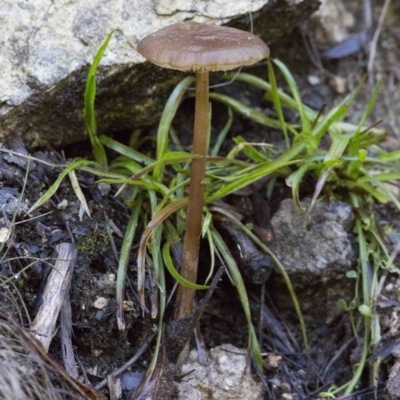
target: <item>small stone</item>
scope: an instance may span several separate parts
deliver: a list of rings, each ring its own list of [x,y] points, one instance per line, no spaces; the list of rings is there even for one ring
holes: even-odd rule
[[[302,210],[297,209],[292,199],[283,200],[270,221],[276,238],[269,245],[282,264],[290,278],[297,286],[296,293],[303,308],[303,312],[311,310],[316,319],[315,312],[321,312],[320,318],[331,321],[340,311],[336,306],[338,299],[351,300],[354,291],[351,280],[346,278],[346,273],[356,265],[357,259],[357,250],[354,244],[356,243],[352,230],[355,217],[351,206],[343,202],[332,200],[328,202],[322,201],[313,205],[310,211],[311,199],[305,197],[301,202]],[[284,307],[281,291],[277,290],[274,294],[275,299]],[[274,278],[276,287],[285,282],[277,274]],[[315,299],[318,299],[319,307],[315,308]]]
[[[102,182],[97,184],[97,188],[99,191],[101,196],[104,197],[108,195],[111,190],[111,185]]]
[[[385,289],[388,293],[389,292],[393,291],[394,286],[393,283],[388,283],[390,284],[386,285]]]
[[[129,300],[127,300],[123,302],[123,305],[124,311],[129,311],[133,310],[133,302]]]
[[[100,310],[104,309],[108,304],[108,299],[107,299],[104,297],[98,297],[93,304],[93,307]]]
[[[270,353],[272,354],[268,354],[264,362],[264,366],[268,369],[275,369],[279,367],[279,364],[282,358],[282,357],[276,354]]]
[[[277,378],[272,378],[269,380],[270,384],[271,382],[274,388],[279,388],[281,386],[282,382]]]
[[[0,228],[0,243],[5,243],[8,239],[11,233],[11,230],[9,228],[3,227],[4,228]]]
[[[321,79],[318,76],[314,75],[309,75],[307,78],[308,81],[311,86],[313,86],[317,85],[321,83]]]
[[[307,374],[304,370],[300,369],[299,371],[298,369],[298,374],[301,378],[305,378],[307,375]]]
[[[295,278],[306,282],[308,287],[313,276],[326,277],[330,278],[338,273],[344,274],[356,263],[356,253],[353,244],[351,229],[354,221],[354,215],[350,205],[339,201],[321,202],[314,204],[309,215],[305,212],[311,207],[311,199],[305,197],[301,204],[304,210],[297,210],[291,198],[282,201],[278,210],[270,221],[275,233],[275,240],[268,245],[274,251],[291,277],[296,274]]]
[[[94,349],[94,350],[93,352],[95,357],[99,357],[103,354],[103,350],[99,349]]]
[[[334,76],[329,82],[332,87],[338,94],[342,94],[346,91],[347,85],[347,81],[346,79],[339,76]]]
[[[247,353],[246,349],[239,349],[228,343],[210,350],[210,359],[208,363],[204,365],[198,361],[198,355],[196,350],[192,350],[186,363],[181,365],[179,373],[183,375],[190,373],[186,382],[176,383],[176,386],[179,400],[215,398],[221,400],[261,400],[263,397],[263,386],[245,373]]]
[[[284,393],[286,393],[290,394],[291,392],[291,388],[289,384],[285,382],[283,384],[282,382],[281,388]]]
[[[59,203],[57,205],[57,209],[60,210],[65,210],[68,206],[68,201],[65,199],[63,200]]]

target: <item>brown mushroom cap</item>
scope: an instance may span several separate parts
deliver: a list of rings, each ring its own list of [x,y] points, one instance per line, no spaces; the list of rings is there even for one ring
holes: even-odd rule
[[[233,69],[243,65],[250,65],[268,57],[270,53],[268,46],[258,37],[250,33],[233,28],[191,22],[173,24],[157,31],[143,38],[137,45],[137,51],[148,60],[157,65],[166,68],[184,71],[224,71]]]

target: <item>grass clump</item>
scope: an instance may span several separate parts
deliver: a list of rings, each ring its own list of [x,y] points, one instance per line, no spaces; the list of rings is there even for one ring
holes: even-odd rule
[[[227,107],[229,117],[207,159],[203,236],[208,242],[211,254],[217,253],[224,262],[237,289],[248,324],[250,334],[248,345],[252,349],[257,363],[261,366],[261,354],[254,332],[248,299],[244,283],[236,262],[212,222],[215,202],[267,176],[284,178],[291,189],[294,202],[301,209],[300,192],[304,178],[312,176],[316,182],[310,209],[305,210],[305,217],[317,200],[336,199],[348,202],[355,209],[356,220],[354,228],[359,247],[358,268],[350,274],[355,280],[355,296],[351,304],[340,302],[340,307],[349,311],[352,316],[358,312],[364,317],[364,345],[361,360],[355,367],[353,378],[340,387],[333,386],[320,396],[333,397],[340,393],[352,393],[365,367],[371,344],[376,344],[380,339],[379,316],[375,309],[375,302],[389,270],[396,270],[373,215],[373,208],[376,203],[392,202],[400,210],[400,204],[390,188],[400,177],[400,152],[387,152],[380,146],[387,134],[384,130],[366,126],[366,122],[374,106],[381,83],[376,84],[364,114],[358,124],[351,124],[345,120],[362,84],[326,113],[319,113],[303,104],[297,85],[291,73],[281,61],[268,61],[268,82],[246,73],[239,73],[237,80],[264,90],[266,99],[273,105],[276,117],[271,117],[228,96],[216,93],[210,93],[210,99]],[[182,278],[172,260],[172,254],[181,252],[181,238],[184,234],[187,200],[185,189],[188,185],[188,166],[195,156],[183,150],[172,150],[171,141],[179,145],[171,125],[176,112],[194,78],[189,77],[180,82],[173,91],[164,109],[157,132],[157,148],[153,159],[104,135],[97,136],[94,109],[96,70],[109,39],[109,36],[96,57],[89,74],[85,95],[86,125],[92,145],[95,161],[76,160],[67,167],[48,191],[31,209],[39,207],[53,195],[64,177],[77,169],[85,170],[99,177],[102,182],[131,188],[128,202],[132,209],[120,254],[117,287],[118,311],[118,327],[125,329],[123,305],[126,272],[134,238],[139,226],[145,226],[138,249],[138,292],[143,314],[148,311],[154,319],[158,314],[161,327],[168,295],[165,279],[166,269],[181,284],[196,290],[208,289],[208,280],[193,284]],[[284,150],[249,143],[240,137],[235,138],[235,144],[227,155],[219,156],[219,149],[231,126],[234,112],[265,126],[280,131],[285,142]],[[307,334],[300,305],[284,268],[271,251],[245,226],[232,215],[225,214],[264,251],[269,253],[286,282],[299,318],[305,346],[308,350]],[[161,292],[157,302],[153,296],[148,305],[145,299],[145,274],[151,274]],[[278,69],[289,87],[289,94],[278,87],[274,69]],[[288,110],[297,115],[296,123],[288,123],[285,118]],[[105,149],[113,150],[119,156],[108,162]],[[209,278],[215,265],[211,257]],[[161,338],[161,329],[157,344],[159,349]]]

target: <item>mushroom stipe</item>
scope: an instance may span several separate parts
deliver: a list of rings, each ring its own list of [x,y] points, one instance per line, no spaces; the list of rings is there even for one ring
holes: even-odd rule
[[[183,71],[196,71],[196,90],[193,153],[202,157],[192,159],[191,174],[182,261],[180,273],[182,277],[191,282],[196,283],[201,230],[202,226],[202,210],[204,203],[204,186],[202,182],[205,176],[209,106],[209,71],[224,71],[234,69],[244,65],[250,65],[269,57],[270,52],[268,46],[258,37],[250,33],[236,29],[193,22],[170,25],[147,36],[138,43],[137,50],[141,55],[151,62],[161,67]],[[189,317],[193,311],[195,291],[180,284],[177,295],[177,308],[175,312],[175,319]]]

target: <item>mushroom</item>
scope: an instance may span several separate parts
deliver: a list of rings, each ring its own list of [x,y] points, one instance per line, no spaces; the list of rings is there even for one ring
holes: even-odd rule
[[[209,107],[209,72],[230,70],[245,65],[250,65],[268,57],[270,53],[268,46],[258,37],[250,33],[233,28],[210,25],[194,22],[172,24],[147,36],[138,43],[137,50],[141,55],[151,62],[161,67],[183,71],[196,71],[196,92],[193,146],[192,153],[198,157],[192,159],[187,216],[181,268],[180,272],[183,278],[195,284],[197,277],[197,269],[202,221],[202,210],[204,203],[204,186],[202,182],[205,177]],[[176,320],[192,315],[195,290],[180,285],[177,296],[177,303],[178,307],[175,313]]]

